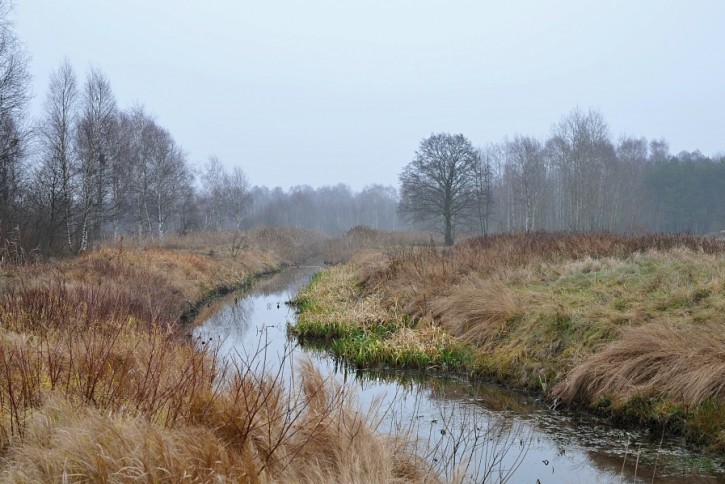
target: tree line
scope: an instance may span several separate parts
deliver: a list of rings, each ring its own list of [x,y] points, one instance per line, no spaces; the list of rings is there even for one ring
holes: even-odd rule
[[[122,235],[162,241],[169,232],[187,233],[191,231],[241,229],[259,224],[296,226],[338,233],[360,223],[379,228],[397,228],[397,194],[395,188],[373,185],[356,194],[344,185],[314,189],[303,185],[288,190],[251,187],[242,169],[238,167],[228,170],[217,157],[211,156],[202,167],[195,167],[173,135],[140,105],[125,109],[119,108],[108,77],[98,68],[91,68],[83,79],[79,77],[69,60],[65,60],[50,74],[41,114],[38,119],[29,119],[30,90],[29,57],[8,19],[11,3],[7,0],[0,0],[0,257],[26,257],[31,250],[43,256],[81,253],[106,240],[118,240]]]
[[[697,233],[710,233],[725,229],[725,155],[708,158],[698,151],[670,155],[667,141],[624,136],[615,142],[602,115],[595,110],[584,111],[576,108],[553,126],[550,137],[544,141],[520,135],[478,149],[462,134],[437,133],[423,140],[413,159],[400,174],[401,196],[399,212],[409,223],[443,232],[446,243],[452,244],[456,233],[522,232],[541,231],[607,231],[611,232],[682,231]]]
[[[173,135],[140,105],[125,109],[119,108],[108,77],[98,68],[92,68],[81,79],[66,59],[50,75],[39,119],[29,119],[30,88],[29,57],[8,20],[9,1],[0,0],[0,257],[20,257],[32,250],[45,256],[81,253],[105,241],[127,236],[161,242],[168,234],[248,228],[258,225],[298,227],[339,234],[358,224],[378,229],[424,228],[440,230],[449,244],[457,234],[526,231],[604,231],[627,232],[660,231],[716,232],[725,228],[725,156],[707,158],[698,151],[670,155],[666,141],[625,136],[614,142],[600,113],[576,109],[553,126],[546,141],[521,135],[477,149],[464,135],[434,134],[422,141],[413,161],[402,170],[399,188],[373,184],[356,193],[344,184],[321,187],[298,186],[288,189],[251,186],[240,166],[229,170],[213,155],[201,167],[195,167]]]

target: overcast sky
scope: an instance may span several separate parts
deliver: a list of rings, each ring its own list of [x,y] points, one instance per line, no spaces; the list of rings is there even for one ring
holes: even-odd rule
[[[668,139],[672,152],[699,149],[708,156],[725,150],[725,1],[585,1],[581,0],[483,1],[362,0],[358,1],[114,0],[17,0],[14,15],[17,33],[31,55],[35,114],[40,111],[50,75],[67,56],[82,79],[91,65],[99,66],[109,79],[121,108],[141,103],[168,129],[197,165],[214,153],[228,166],[242,166],[252,184],[287,187],[300,184],[316,186],[344,182],[357,190],[370,183],[397,184],[398,173],[412,158],[420,140],[434,132],[463,133],[477,145],[500,141],[507,135],[548,136],[552,124],[576,106],[599,109],[608,122],[614,140],[624,134]]]

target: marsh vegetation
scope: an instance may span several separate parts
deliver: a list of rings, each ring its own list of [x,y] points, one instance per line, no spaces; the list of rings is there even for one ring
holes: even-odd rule
[[[2,460],[0,474],[5,482],[118,481],[137,480],[175,482],[210,481],[258,482],[281,481],[338,482],[359,476],[378,481],[421,482],[426,478],[415,454],[407,450],[408,440],[373,433],[365,418],[335,383],[324,379],[310,364],[298,366],[299,387],[285,388],[265,366],[220,363],[213,346],[188,337],[190,329],[179,324],[180,317],[199,300],[223,287],[238,287],[258,273],[268,271],[307,253],[293,247],[312,247],[322,240],[312,233],[268,230],[247,234],[245,250],[234,252],[233,233],[199,249],[196,240],[178,239],[176,249],[113,246],[75,259],[39,265],[4,267],[0,305],[0,428]]]
[[[541,234],[488,236],[469,239],[447,250],[432,246],[360,253],[347,264],[324,271],[297,299],[302,313],[293,331],[301,338],[325,338],[334,353],[359,367],[400,367],[465,373],[474,378],[489,378],[541,393],[553,407],[584,408],[619,423],[652,429],[654,435],[681,435],[722,455],[725,450],[725,340],[723,334],[725,244],[714,239],[681,235]]]

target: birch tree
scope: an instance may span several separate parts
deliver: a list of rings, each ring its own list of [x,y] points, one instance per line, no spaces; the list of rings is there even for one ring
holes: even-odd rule
[[[75,164],[74,155],[74,130],[77,122],[78,106],[78,95],[77,80],[70,62],[66,59],[50,76],[50,82],[44,108],[44,117],[38,129],[42,150],[41,161],[38,177],[40,188],[47,200],[51,227],[47,244],[51,246],[57,222],[63,227],[64,245],[68,251],[73,251],[74,243],[73,239],[75,230],[73,215],[73,168]]]
[[[105,202],[108,185],[106,177],[110,162],[111,149],[109,142],[115,124],[117,111],[116,102],[111,89],[110,82],[100,70],[92,68],[86,80],[81,98],[81,115],[77,131],[79,161],[81,210],[79,224],[81,232],[79,250],[83,251],[90,248],[94,240],[100,238],[105,212]]]
[[[540,228],[540,216],[544,199],[546,169],[543,148],[539,141],[531,137],[515,136],[513,140],[506,143],[505,148],[507,162],[510,166],[514,184],[514,197],[522,209],[523,230],[528,233]]]
[[[24,126],[24,111],[29,98],[30,76],[28,68],[28,55],[19,43],[8,17],[11,6],[8,0],[0,0],[0,231],[7,232],[19,222],[19,207],[23,170],[22,162],[25,155],[25,146],[27,142],[27,132]]]

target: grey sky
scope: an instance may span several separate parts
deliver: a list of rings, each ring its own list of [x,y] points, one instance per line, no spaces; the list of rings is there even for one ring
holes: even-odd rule
[[[357,189],[371,183],[395,184],[402,167],[410,161],[421,139],[437,131],[462,132],[478,145],[501,141],[505,135],[528,134],[542,138],[549,134],[551,125],[576,106],[599,109],[609,123],[614,139],[624,134],[668,139],[672,152],[699,149],[708,156],[725,149],[725,1],[412,1],[320,1],[250,2],[218,0],[17,0],[14,17],[18,35],[31,52],[36,114],[45,96],[49,75],[67,55],[82,79],[91,64],[99,66],[108,76],[121,108],[141,102],[186,150],[192,163],[201,164],[213,152],[228,166],[241,165],[253,184],[288,187],[299,184],[321,185],[343,182]]]

